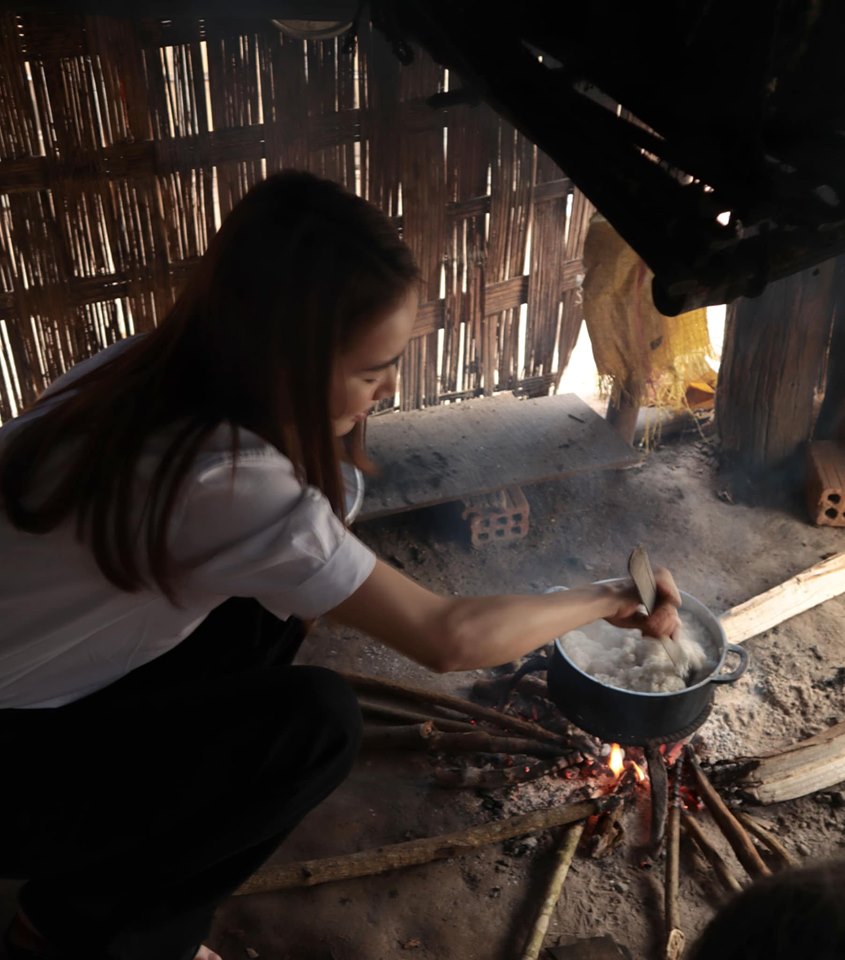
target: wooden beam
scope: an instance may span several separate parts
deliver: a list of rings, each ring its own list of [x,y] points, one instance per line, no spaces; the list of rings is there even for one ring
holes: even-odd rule
[[[775,587],[734,607],[721,616],[720,620],[730,643],[740,643],[845,592],[845,553],[839,553],[814,565]]]
[[[794,456],[813,433],[815,392],[828,350],[834,301],[834,260],[769,284],[760,297],[738,300],[728,306],[725,339],[716,400],[716,417],[721,444],[721,458],[739,489],[769,477],[770,472],[785,460]]]
[[[237,6],[237,16],[267,19],[297,19],[315,21],[348,21],[354,19],[358,8],[357,0],[271,0],[240,0]],[[141,0],[132,7],[132,17],[232,17],[233,7],[229,0],[194,0],[188,4],[180,4],[167,0]],[[127,9],[122,0],[19,0],[12,8],[20,12],[44,14],[56,13],[127,17]]]

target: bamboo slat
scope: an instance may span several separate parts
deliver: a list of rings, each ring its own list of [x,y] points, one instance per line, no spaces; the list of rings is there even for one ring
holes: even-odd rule
[[[121,338],[151,328],[163,318],[226,213],[259,179],[286,166],[310,169],[361,193],[394,218],[419,260],[425,283],[413,344],[401,366],[398,405],[402,410],[503,389],[544,392],[556,384],[580,325],[578,279],[589,205],[531,144],[485,105],[432,110],[426,98],[450,85],[446,72],[419,49],[411,66],[401,66],[385,38],[364,22],[353,50],[345,49],[344,38],[303,42],[282,34],[271,22],[231,18],[118,19],[70,14],[2,14],[0,18],[0,422],[14,415],[69,365]]]

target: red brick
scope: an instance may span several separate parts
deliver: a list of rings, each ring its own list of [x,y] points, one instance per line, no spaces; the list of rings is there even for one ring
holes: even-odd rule
[[[521,540],[527,533],[529,528],[529,505],[520,487],[513,486],[464,500],[463,518],[468,522],[471,544],[475,547],[485,546],[491,543]]]
[[[845,445],[832,441],[814,441],[808,447],[807,501],[812,521],[818,525],[845,527]]]

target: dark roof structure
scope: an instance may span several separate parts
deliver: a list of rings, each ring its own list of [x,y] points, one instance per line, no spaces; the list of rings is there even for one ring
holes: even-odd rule
[[[643,4],[614,0],[589,0],[579,3],[530,0],[506,8],[474,0],[382,0],[375,5],[375,20],[393,39],[401,56],[404,38],[412,38],[460,76],[466,96],[485,99],[556,161],[654,271],[655,304],[666,314],[759,294],[768,282],[817,263],[845,250],[845,6],[832,0],[678,0]]]
[[[519,4],[492,4],[478,0],[374,0],[371,10],[351,0],[241,0],[237,16],[341,20],[369,15],[390,40],[399,59],[409,56],[409,41],[418,43],[459,78],[447,94],[432,91],[431,106],[443,108],[456,101],[485,100],[556,161],[654,271],[654,302],[666,315],[760,293],[767,283],[827,259],[845,249],[845,7],[834,0],[681,0],[642,3],[619,0],[524,0]],[[232,10],[220,0],[177,4],[162,0],[137,0],[131,7],[132,16],[218,16]],[[61,10],[125,16],[129,8],[115,0],[62,0]],[[5,6],[21,10],[56,10],[56,2],[29,1]]]

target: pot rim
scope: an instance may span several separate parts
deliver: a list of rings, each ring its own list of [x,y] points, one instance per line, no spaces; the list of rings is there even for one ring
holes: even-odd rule
[[[714,682],[713,678],[723,666],[728,650],[727,635],[718,617],[697,598],[679,589],[682,602],[681,609],[686,608],[709,627],[711,635],[718,642],[720,649],[718,661],[710,672],[695,684],[685,687],[681,690],[664,692],[654,691],[637,691],[615,686],[600,680],[584,671],[569,658],[562,644],[560,636],[554,640],[555,650],[563,657],[569,667],[594,684],[602,688],[634,697],[661,699],[680,696],[702,688]],[[627,578],[609,578],[595,582],[599,584],[615,584],[625,582]]]

